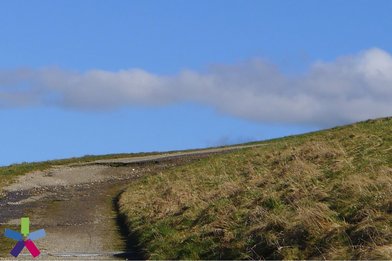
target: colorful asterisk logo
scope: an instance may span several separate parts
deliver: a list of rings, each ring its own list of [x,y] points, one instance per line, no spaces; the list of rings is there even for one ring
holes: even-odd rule
[[[44,229],[41,229],[30,233],[29,230],[29,226],[30,226],[28,217],[23,217],[25,218],[21,218],[21,231],[20,233],[16,231],[9,229],[5,229],[5,231],[4,236],[11,239],[18,241],[10,253],[12,256],[17,257],[24,248],[25,247],[27,248],[33,257],[36,257],[40,255],[40,251],[39,250],[34,243],[33,240],[36,240],[40,238],[45,237],[46,234]]]

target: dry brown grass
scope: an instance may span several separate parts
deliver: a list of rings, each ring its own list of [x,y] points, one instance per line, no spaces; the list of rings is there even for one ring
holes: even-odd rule
[[[216,156],[160,173],[132,184],[120,198],[121,210],[128,218],[131,229],[137,232],[150,257],[167,259],[190,258],[219,259],[223,258],[236,259],[252,258],[263,259],[391,259],[392,227],[392,119],[379,119],[315,133],[270,141],[269,145]]]

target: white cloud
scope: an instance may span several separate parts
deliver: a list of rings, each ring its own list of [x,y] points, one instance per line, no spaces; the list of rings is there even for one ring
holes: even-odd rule
[[[115,72],[93,70],[83,73],[73,72],[56,69],[0,71],[0,107],[43,105],[99,110],[130,105],[163,105],[178,102],[196,102],[214,107],[221,112],[244,118],[262,122],[296,123],[328,126],[371,118],[392,115],[392,56],[381,49],[370,49],[356,55],[342,57],[331,63],[317,62],[304,74],[296,76],[285,76],[273,65],[260,60],[254,60],[235,65],[225,65],[215,66],[205,73],[188,70],[172,76],[158,76],[139,69],[126,70]]]

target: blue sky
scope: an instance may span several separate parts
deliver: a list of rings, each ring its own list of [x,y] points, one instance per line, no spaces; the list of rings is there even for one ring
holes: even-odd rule
[[[2,123],[0,134],[0,165],[26,161],[33,161],[93,154],[184,149],[264,139],[309,131],[369,118],[390,115],[392,102],[390,70],[391,66],[392,38],[388,32],[392,26],[392,1],[288,1],[222,1],[102,1],[43,1],[0,1],[0,118]]]

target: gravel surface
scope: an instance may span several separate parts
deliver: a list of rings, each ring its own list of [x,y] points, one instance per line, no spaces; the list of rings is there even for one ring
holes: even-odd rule
[[[242,146],[233,148],[214,149],[192,152],[166,154],[125,159],[103,160],[79,165],[59,166],[46,171],[33,172],[20,177],[16,182],[5,188],[6,197],[0,200],[0,225],[6,226],[19,225],[21,216],[29,216],[31,225],[31,231],[42,228],[46,230],[47,236],[35,242],[42,253],[37,259],[107,259],[142,258],[142,252],[129,237],[122,220],[117,216],[116,203],[116,198],[129,182],[146,175],[152,175],[166,168],[186,163],[216,153],[220,153],[251,146]],[[31,259],[25,249],[20,258]],[[0,253],[5,258],[12,257],[7,253]]]

